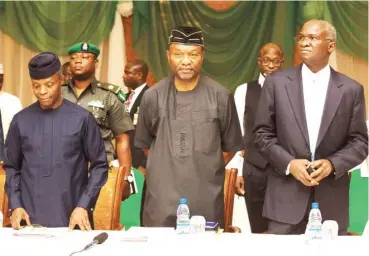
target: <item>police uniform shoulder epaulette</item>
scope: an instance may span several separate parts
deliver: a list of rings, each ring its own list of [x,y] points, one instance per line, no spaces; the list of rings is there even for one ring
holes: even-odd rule
[[[125,102],[126,100],[126,96],[122,91],[120,87],[112,84],[107,83],[103,83],[99,82],[97,83],[97,87],[98,87],[111,92],[115,94],[121,101]]]

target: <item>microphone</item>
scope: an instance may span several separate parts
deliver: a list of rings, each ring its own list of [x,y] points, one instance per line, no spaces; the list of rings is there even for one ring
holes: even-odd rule
[[[94,246],[96,244],[100,244],[104,243],[107,238],[108,238],[108,234],[106,232],[102,232],[104,233],[101,233],[94,238],[92,242],[85,246],[86,247],[82,250],[87,250]]]
[[[108,237],[108,234],[106,232],[102,232],[104,233],[101,233],[94,238],[92,242],[85,246],[84,249],[83,249],[79,251],[74,252],[71,254],[69,255],[71,256],[78,253],[82,252],[89,249],[95,245],[97,244],[101,244],[105,242],[105,241]]]

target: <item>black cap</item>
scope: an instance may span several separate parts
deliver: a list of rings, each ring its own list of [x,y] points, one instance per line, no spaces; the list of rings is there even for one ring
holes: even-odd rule
[[[50,77],[54,74],[60,70],[61,64],[60,60],[59,60],[58,56],[51,52],[43,52],[33,57],[30,61],[28,65],[30,77],[33,79],[44,79]]]
[[[204,47],[204,41],[202,32],[199,28],[195,27],[179,27],[172,29],[171,34],[169,38],[169,44],[174,43],[178,43],[194,45],[198,45]]]

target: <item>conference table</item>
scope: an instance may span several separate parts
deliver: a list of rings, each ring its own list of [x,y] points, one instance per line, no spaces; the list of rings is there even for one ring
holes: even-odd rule
[[[108,238],[104,243],[94,246],[90,249],[73,255],[77,256],[112,255],[184,255],[188,256],[197,255],[269,255],[297,256],[310,255],[340,255],[369,256],[369,239],[361,236],[352,236],[338,237],[334,240],[325,241],[317,248],[308,246],[304,235],[293,235],[287,236],[260,234],[225,233],[219,234],[208,232],[189,235],[175,234],[173,230],[163,229],[142,229],[135,232],[125,231],[106,231]],[[0,228],[0,244],[1,248],[0,255],[8,255],[67,256],[74,252],[82,249],[103,231],[69,231],[64,228],[50,229],[40,232],[32,232],[24,233],[7,228]]]

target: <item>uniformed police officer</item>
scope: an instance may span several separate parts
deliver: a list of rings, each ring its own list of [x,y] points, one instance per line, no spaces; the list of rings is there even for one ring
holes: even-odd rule
[[[95,77],[95,70],[98,64],[98,57],[101,50],[95,45],[90,43],[82,42],[74,45],[67,50],[70,57],[70,70],[72,74],[72,80],[62,86],[62,91],[63,97],[91,111],[99,125],[102,137],[103,138],[108,160],[111,166],[115,159],[118,159],[119,165],[125,167],[125,173],[128,174],[131,167],[131,153],[128,132],[134,129],[131,119],[124,106],[125,96],[120,87],[107,83],[97,81]],[[134,190],[133,180],[131,175],[125,175],[125,180],[132,186],[124,186],[123,199],[126,199]],[[115,138],[115,150],[112,142]]]

